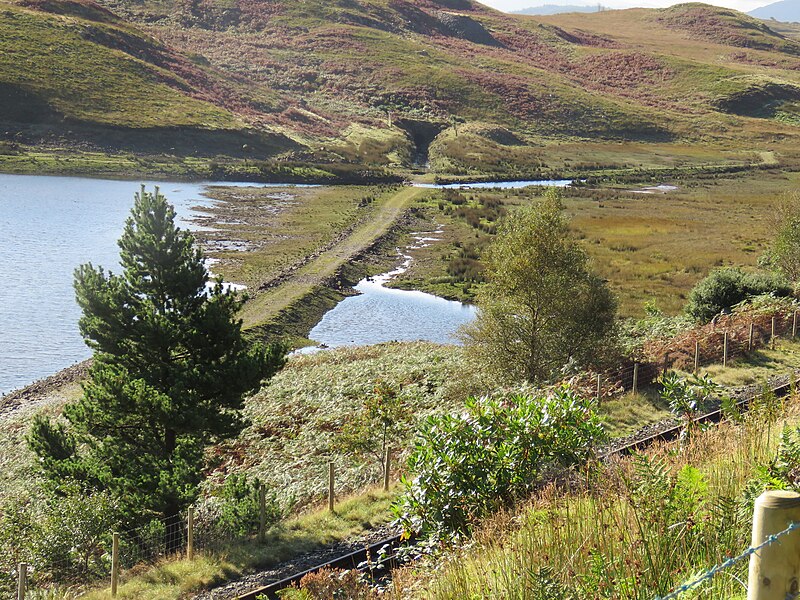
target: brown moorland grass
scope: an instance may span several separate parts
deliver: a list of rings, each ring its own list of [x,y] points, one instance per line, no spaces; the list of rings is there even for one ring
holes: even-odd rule
[[[620,301],[620,311],[623,316],[642,316],[646,302],[652,302],[668,315],[682,311],[691,288],[714,268],[732,265],[754,268],[774,233],[772,220],[773,208],[781,195],[798,187],[800,176],[795,172],[757,171],[739,175],[655,179],[645,184],[607,184],[587,189],[565,190],[564,206],[576,235],[582,240],[592,260],[592,268],[608,281]],[[541,189],[499,191],[481,190],[464,191],[465,206],[453,205],[442,196],[421,199],[418,205],[427,217],[431,231],[441,226],[440,241],[412,251],[416,262],[395,284],[404,287],[416,287],[453,298],[471,298],[476,283],[455,278],[448,272],[448,265],[462,255],[466,246],[473,246],[477,256],[491,239],[491,223],[485,221],[471,225],[459,216],[459,207],[481,207],[485,199],[502,202],[507,209],[536,200]],[[634,193],[661,183],[674,185],[678,188],[667,193]]]

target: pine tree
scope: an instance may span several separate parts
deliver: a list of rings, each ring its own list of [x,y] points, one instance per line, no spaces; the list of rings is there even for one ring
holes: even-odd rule
[[[236,315],[243,299],[225,290],[220,279],[210,281],[200,250],[195,245],[191,234],[174,226],[175,213],[157,187],[153,195],[142,188],[120,240],[122,275],[116,275],[88,264],[76,269],[74,287],[83,314],[79,323],[81,333],[95,354],[82,397],[64,408],[65,423],[37,417],[29,436],[29,444],[39,457],[44,472],[52,481],[77,480],[87,487],[110,491],[119,501],[132,525],[157,517],[176,522],[178,514],[197,498],[205,466],[204,454],[209,445],[236,435],[244,425],[241,413],[243,398],[284,365],[284,349],[276,344],[267,347],[247,343]]]

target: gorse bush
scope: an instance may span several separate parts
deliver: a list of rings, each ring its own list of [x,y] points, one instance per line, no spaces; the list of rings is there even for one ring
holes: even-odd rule
[[[765,273],[747,273],[738,268],[723,268],[712,272],[695,286],[690,293],[686,309],[687,314],[700,322],[708,322],[715,316],[723,312],[730,312],[734,306],[752,297],[767,294],[782,297],[790,296],[794,291],[787,281],[777,275]]]
[[[408,462],[413,479],[404,481],[407,490],[394,508],[406,530],[433,534],[468,533],[477,520],[531,493],[549,471],[578,464],[592,456],[594,446],[605,437],[593,402],[579,397],[572,389],[561,387],[547,397],[517,395],[502,399],[469,399],[462,414],[431,417],[423,426]]]

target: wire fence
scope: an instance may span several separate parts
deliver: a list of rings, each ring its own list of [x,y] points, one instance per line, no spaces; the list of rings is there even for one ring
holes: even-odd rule
[[[657,596],[654,600],[673,600],[678,598],[683,594],[696,588],[705,582],[709,581],[721,572],[752,556],[761,550],[771,546],[784,537],[796,530],[800,530],[800,523],[794,521],[785,529],[775,534],[769,535],[764,542],[756,546],[750,546],[742,553],[734,557],[729,558],[722,563],[711,568],[704,573],[698,576],[690,582],[683,584],[664,596]],[[795,593],[789,600],[798,597]]]
[[[661,375],[671,370],[697,372],[701,367],[717,364],[728,366],[736,359],[773,345],[780,339],[796,339],[800,323],[800,310],[765,312],[753,315],[727,315],[709,326],[678,336],[666,342],[652,345],[640,359],[627,361],[617,367],[596,376],[596,395],[599,399],[612,398],[626,392],[638,392],[657,381]]]

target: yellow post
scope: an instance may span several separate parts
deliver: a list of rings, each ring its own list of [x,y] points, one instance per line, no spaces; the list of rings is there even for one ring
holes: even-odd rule
[[[112,597],[116,597],[119,580],[119,533],[112,533],[112,553],[111,576],[111,593]]]
[[[800,530],[795,530],[783,536],[772,544],[751,555],[749,569],[749,576],[747,600],[783,600],[788,597],[796,598],[800,577]],[[765,542],[768,537],[783,531],[793,522],[800,522],[800,494],[787,491],[766,491],[755,501],[752,546],[758,546]]]

